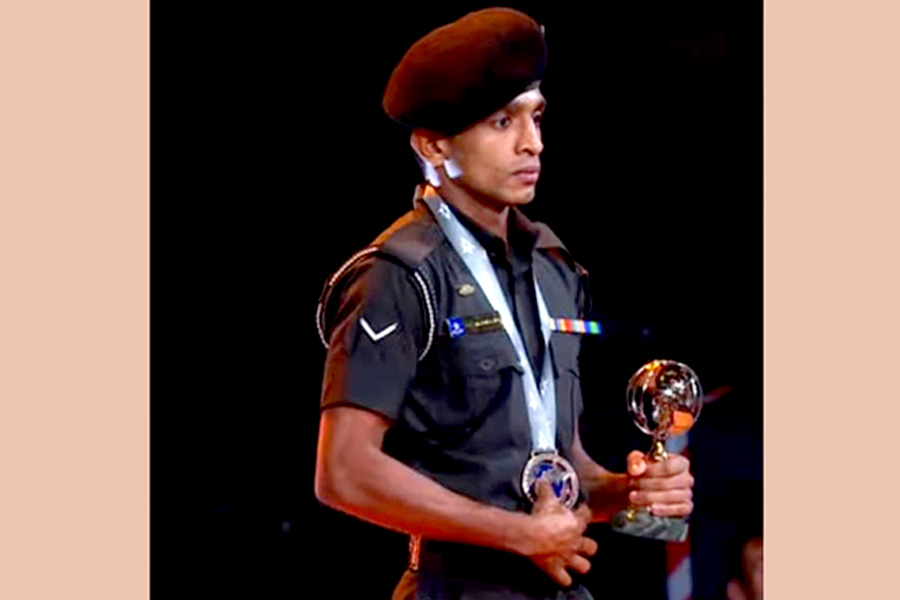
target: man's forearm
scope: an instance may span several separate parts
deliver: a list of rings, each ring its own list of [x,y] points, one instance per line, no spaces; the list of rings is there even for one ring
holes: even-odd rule
[[[658,516],[682,517],[688,515],[693,510],[692,497],[693,478],[689,471],[689,461],[681,456],[673,454],[667,461],[649,463],[642,453],[633,450],[627,457],[628,474],[619,474],[608,471],[591,459],[582,446],[577,434],[572,450],[574,464],[585,489],[589,492],[589,505],[593,521],[609,521],[618,512],[625,509],[631,504],[652,512]]]
[[[576,467],[584,489],[588,492],[588,504],[592,512],[592,522],[608,522],[614,514],[628,506],[628,475],[610,472],[591,460],[587,461],[577,461]]]
[[[316,496],[325,504],[381,526],[402,532],[420,534],[427,538],[496,548],[521,554],[528,554],[529,537],[526,533],[528,515],[505,510],[473,500],[450,490],[382,452],[379,445],[354,434],[353,428],[329,426],[328,419],[341,419],[340,411],[325,411],[331,414],[324,415],[316,471]],[[333,439],[336,434],[349,439]]]
[[[571,450],[574,466],[581,480],[582,486],[588,493],[589,497],[588,504],[592,512],[592,522],[608,522],[618,512],[626,508],[628,504],[628,476],[606,470],[592,459],[583,448],[579,435],[577,433]]]

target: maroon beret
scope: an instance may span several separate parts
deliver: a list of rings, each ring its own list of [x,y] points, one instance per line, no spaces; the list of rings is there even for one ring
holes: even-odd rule
[[[411,127],[423,127],[447,134],[455,134],[504,106],[514,98],[534,85],[543,76],[547,54],[542,30],[534,20],[521,12],[506,8],[490,8],[467,14],[456,21],[434,30],[413,44],[395,68],[387,84],[382,103],[384,110],[392,119]]]

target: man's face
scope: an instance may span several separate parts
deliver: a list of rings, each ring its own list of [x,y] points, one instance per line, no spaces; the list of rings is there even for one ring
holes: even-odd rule
[[[461,173],[452,179],[452,184],[482,203],[490,205],[524,205],[533,200],[540,171],[540,154],[543,149],[541,134],[541,119],[547,103],[538,89],[532,89],[519,95],[503,108],[448,140],[450,158]]]

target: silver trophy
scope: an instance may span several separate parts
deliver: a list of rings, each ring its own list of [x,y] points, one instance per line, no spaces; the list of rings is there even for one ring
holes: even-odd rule
[[[652,462],[667,460],[665,444],[669,437],[685,433],[695,423],[701,408],[703,394],[697,375],[685,364],[669,360],[654,360],[642,366],[629,380],[626,393],[629,412],[638,428],[653,438],[650,450],[646,456]],[[631,535],[668,541],[685,541],[688,531],[687,519],[656,516],[636,506],[630,506],[615,515],[611,522],[612,530]]]

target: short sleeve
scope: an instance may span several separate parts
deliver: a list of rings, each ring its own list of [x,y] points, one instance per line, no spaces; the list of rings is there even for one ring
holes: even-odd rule
[[[371,410],[393,420],[397,418],[407,390],[415,375],[423,326],[422,310],[418,293],[410,271],[403,266],[380,257],[367,257],[352,268],[336,283],[328,300],[332,322],[327,328],[328,349],[325,364],[321,402],[322,409],[338,405],[352,405]]]

